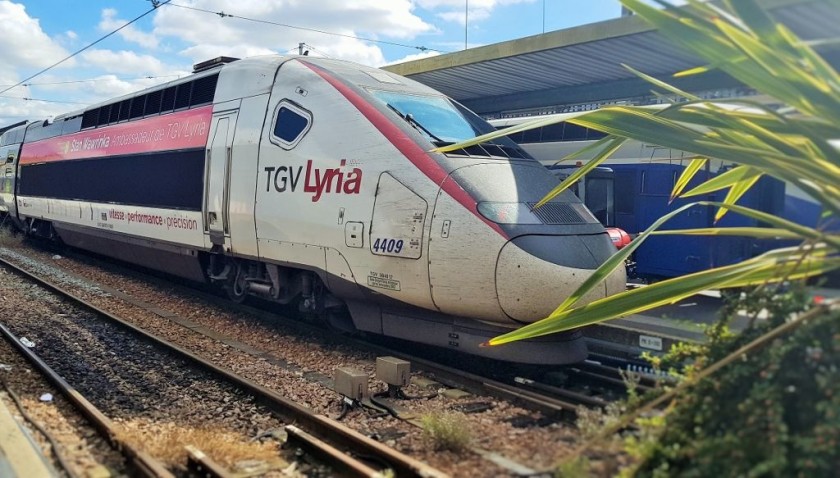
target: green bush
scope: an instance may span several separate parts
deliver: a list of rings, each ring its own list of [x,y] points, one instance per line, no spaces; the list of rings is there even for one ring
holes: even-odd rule
[[[636,471],[636,476],[808,476],[835,476],[840,467],[840,326],[840,312],[820,314],[799,327],[787,337],[745,356],[678,396],[675,405],[657,425],[659,438],[635,449],[641,460]],[[667,367],[675,361],[695,360],[698,366],[715,362],[789,318],[791,314],[804,308],[807,296],[799,289],[776,294],[773,289],[750,293],[731,302],[724,319],[711,330],[709,344],[703,347],[683,348],[664,359],[660,365]],[[770,318],[756,320],[754,326],[738,335],[728,333],[727,324],[739,308],[754,312],[766,308]]]

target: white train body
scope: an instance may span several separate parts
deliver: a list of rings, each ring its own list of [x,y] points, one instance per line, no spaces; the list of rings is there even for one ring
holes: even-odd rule
[[[567,363],[584,359],[585,347],[577,332],[501,347],[479,348],[480,343],[499,333],[545,317],[615,250],[601,225],[570,192],[534,213],[529,207],[557,183],[552,174],[512,144],[484,146],[445,155],[431,151],[437,139],[454,142],[493,128],[430,88],[389,73],[344,62],[296,57],[267,56],[235,61],[187,78],[57,118],[53,123],[33,123],[6,132],[2,147],[20,154],[8,163],[17,172],[0,191],[12,217],[30,232],[61,237],[63,242],[183,276],[222,284],[235,300],[254,295],[321,313],[340,328],[362,330],[506,360],[536,363]],[[587,300],[624,290],[625,277],[619,271]]]

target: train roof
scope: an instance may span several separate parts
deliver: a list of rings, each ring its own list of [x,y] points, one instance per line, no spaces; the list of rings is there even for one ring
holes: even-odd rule
[[[246,72],[256,73],[253,77],[256,81],[245,82],[238,85],[239,97],[264,93],[270,90],[270,86],[273,81],[273,70],[267,82],[258,80],[264,78],[267,71],[277,67],[286,58],[278,55],[266,55],[239,60],[228,63],[221,63],[216,67],[210,68],[167,82],[129,93],[118,97],[114,97],[81,109],[62,114],[55,117],[56,121],[81,115],[87,111],[159,90],[196,80],[204,77],[216,75],[223,70],[227,72]]]
[[[55,122],[81,116],[86,112],[150,93],[222,73],[226,76],[242,77],[229,83],[237,84],[235,90],[220,89],[216,95],[215,102],[223,102],[238,98],[270,93],[276,70],[283,62],[296,59],[319,66],[363,86],[384,86],[396,90],[409,88],[413,91],[424,90],[430,94],[441,94],[424,84],[373,68],[342,60],[300,56],[262,55],[219,64],[181,78],[96,103],[84,108],[64,113],[55,117]]]

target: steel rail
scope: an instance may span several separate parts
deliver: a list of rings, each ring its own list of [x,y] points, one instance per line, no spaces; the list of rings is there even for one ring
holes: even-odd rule
[[[305,448],[319,457],[351,475],[356,476],[370,478],[382,477],[381,472],[352,457],[342,452],[334,447],[293,425],[287,425],[284,429],[288,433],[289,439],[296,441]]]
[[[120,451],[127,459],[138,473],[144,477],[163,478],[175,478],[175,475],[168,471],[166,467],[146,453],[117,438],[117,432],[113,422],[51,368],[36,354],[22,343],[4,324],[0,323],[0,331],[7,341],[17,348],[20,353],[73,404],[78,411],[87,418],[97,431],[106,439],[113,449]]]
[[[326,334],[323,327],[319,327],[286,317],[251,305],[234,303],[229,300],[195,288],[175,283],[156,275],[152,275],[106,258],[94,257],[65,250],[64,254],[82,261],[100,263],[95,266],[101,268],[103,263],[120,272],[162,287],[168,287],[199,298],[229,311],[248,314],[266,322],[276,322],[280,317],[284,326],[302,333],[323,337],[340,344],[364,350],[376,355],[389,355],[411,362],[414,369],[433,375],[435,380],[448,387],[463,389],[477,395],[485,395],[510,402],[526,409],[569,420],[574,419],[580,406],[601,406],[586,400],[578,400],[578,396],[573,393],[559,394],[549,390],[514,382],[507,383],[462,370],[355,337]],[[612,377],[620,378],[617,369],[607,370],[611,367],[603,367],[604,374],[596,373],[605,377],[598,382],[617,383]],[[153,308],[152,312],[160,312],[158,308]],[[601,377],[592,377],[596,380]],[[134,302],[138,306],[144,306]]]
[[[187,452],[187,469],[191,472],[193,476],[197,476],[205,478],[232,478],[233,475],[226,470],[197,448],[188,444],[185,448]]]
[[[424,478],[445,477],[445,473],[374,440],[330,418],[320,414],[248,379],[238,376],[233,372],[218,366],[168,341],[146,331],[46,280],[0,257],[0,264],[95,313],[188,359],[208,371],[232,383],[253,395],[263,404],[288,421],[300,424],[313,436],[363,457],[371,457],[391,467],[397,477],[420,477]]]

